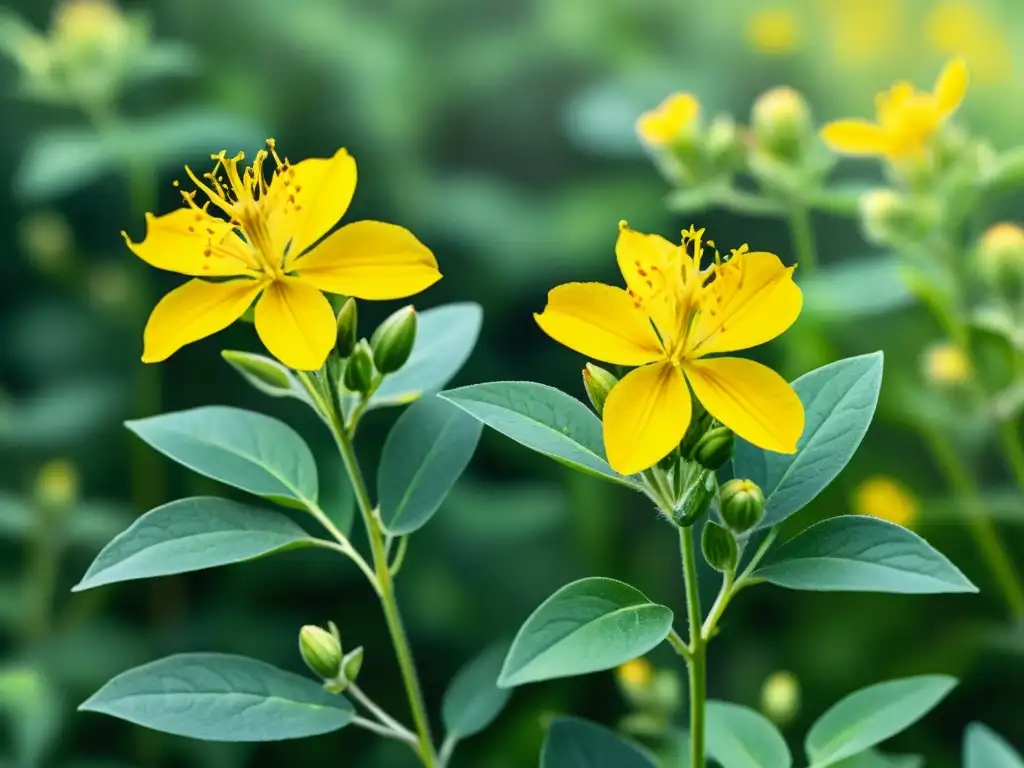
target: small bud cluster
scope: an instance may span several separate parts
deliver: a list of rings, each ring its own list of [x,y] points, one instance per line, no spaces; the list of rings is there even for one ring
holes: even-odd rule
[[[408,362],[414,348],[417,330],[417,315],[412,305],[401,308],[383,321],[374,332],[369,340],[358,337],[358,311],[355,299],[348,297],[343,303],[337,315],[337,336],[335,350],[338,359],[344,362],[340,380],[346,390],[365,395],[373,392],[383,377],[396,372]]]
[[[324,681],[324,688],[333,693],[340,693],[357,680],[364,659],[364,648],[360,646],[346,654],[343,653],[340,635],[337,626],[329,621],[327,630],[315,625],[307,625],[302,627],[299,634],[299,648],[301,656],[309,669]]]

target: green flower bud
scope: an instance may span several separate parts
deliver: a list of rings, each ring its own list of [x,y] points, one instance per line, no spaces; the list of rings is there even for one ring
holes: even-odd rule
[[[780,159],[792,161],[799,159],[805,150],[813,130],[811,113],[806,101],[800,93],[791,87],[775,87],[761,95],[755,102],[752,110],[751,123],[756,144],[763,151]]]
[[[711,165],[717,170],[736,170],[740,165],[743,157],[744,147],[738,129],[732,117],[727,115],[720,115],[713,120],[707,131],[705,141],[705,149]]]
[[[705,524],[701,539],[701,547],[705,559],[710,566],[717,571],[724,573],[733,571],[737,565],[739,553],[737,543],[732,532],[712,520],[708,520]]]
[[[364,648],[361,645],[344,656],[341,667],[344,678],[348,683],[352,683],[356,681],[361,670],[364,657]]]
[[[337,314],[337,328],[336,351],[341,358],[348,358],[355,349],[358,338],[358,317],[357,304],[354,298],[349,297],[345,300]]]
[[[721,488],[719,496],[721,516],[728,527],[735,533],[743,533],[750,530],[760,522],[764,515],[765,507],[765,501],[763,493],[759,486],[752,481],[744,479],[734,479],[729,481]]]
[[[693,457],[695,461],[705,468],[711,470],[716,470],[722,467],[732,458],[734,445],[734,436],[731,430],[723,426],[713,428],[705,433],[694,448]]]
[[[932,225],[932,217],[927,206],[889,189],[875,189],[861,195],[859,202],[862,229],[866,239],[877,245],[891,245],[918,240],[925,236]]]
[[[760,697],[761,711],[770,719],[778,725],[785,725],[791,722],[799,712],[801,704],[801,690],[799,681],[792,672],[781,670],[771,674],[765,681],[762,688]]]
[[[335,627],[331,625],[332,632],[314,625],[306,625],[301,628],[299,636],[299,650],[304,661],[311,671],[324,680],[333,680],[338,677],[342,669],[342,648]]]
[[[1024,281],[1024,229],[1015,223],[1003,222],[991,226],[982,236],[975,250],[975,261],[979,274],[992,286],[1011,296],[1018,294]]]
[[[689,465],[695,469],[700,469],[690,476],[683,492],[683,496],[673,514],[673,519],[679,526],[686,527],[691,526],[705,514],[710,506],[717,484],[714,472]]]
[[[237,370],[248,383],[266,394],[277,397],[287,396],[292,393],[292,379],[289,370],[284,366],[276,361],[266,357],[248,352],[232,350],[222,350],[222,356],[231,366]]]
[[[75,503],[78,497],[79,485],[79,474],[74,464],[68,460],[58,459],[46,462],[40,469],[37,475],[35,485],[35,497],[38,503],[43,507],[50,510],[59,510],[66,509]]]
[[[598,416],[602,415],[605,402],[613,387],[618,383],[618,379],[615,375],[604,369],[589,362],[582,371],[584,389],[594,409]]]
[[[349,357],[343,373],[343,383],[346,389],[355,392],[368,392],[373,385],[375,375],[374,358],[370,345],[365,339],[361,339],[357,344],[353,352]]]
[[[415,340],[417,328],[417,318],[414,308],[410,305],[397,311],[387,318],[376,330],[371,339],[374,361],[379,372],[386,375],[399,370],[409,359]]]
[[[684,437],[679,446],[683,457],[687,459],[691,459],[696,446],[710,426],[713,420],[709,413],[703,408],[697,400],[693,402],[693,411],[690,424]]]

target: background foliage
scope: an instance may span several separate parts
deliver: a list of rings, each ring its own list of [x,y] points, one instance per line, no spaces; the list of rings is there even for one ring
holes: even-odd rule
[[[616,280],[612,250],[618,220],[668,236],[691,223],[666,212],[666,188],[633,135],[633,119],[672,90],[693,90],[709,112],[729,111],[743,122],[757,93],[780,83],[800,88],[820,119],[870,112],[871,94],[899,78],[929,83],[948,54],[966,55],[975,77],[962,119],[1001,148],[1013,145],[1024,110],[1022,65],[1012,42],[1024,33],[1024,10],[1012,2],[880,0],[684,3],[667,0],[534,0],[481,3],[474,0],[220,0],[154,0],[126,5],[147,18],[154,38],[113,113],[70,107],[31,89],[13,62],[0,69],[4,119],[0,123],[0,457],[0,714],[0,758],[15,753],[23,766],[248,766],[344,759],[347,765],[399,765],[406,756],[355,731],[281,746],[209,745],[156,734],[73,709],[113,673],[185,649],[244,653],[302,672],[295,642],[299,625],[337,620],[348,644],[382,649],[368,655],[361,680],[378,691],[400,691],[375,599],[350,567],[340,572],[328,554],[294,553],[229,569],[72,595],[69,591],[101,545],[141,513],[170,499],[213,491],[213,486],[161,460],[120,425],[124,420],[213,402],[283,415],[318,448],[322,482],[340,499],[346,494],[326,437],[300,405],[263,398],[244,385],[218,355],[221,347],[258,349],[251,326],[185,349],[159,368],[140,365],[141,326],[154,298],[176,282],[133,260],[118,232],[141,236],[143,212],[178,205],[172,184],[186,161],[202,167],[209,151],[256,148],[267,134],[294,160],[347,146],[359,162],[361,181],[351,216],[401,222],[434,248],[446,278],[421,298],[421,308],[453,300],[479,300],[485,311],[481,342],[456,383],[531,378],[583,396],[577,358],[543,336],[532,320],[550,286],[571,279]],[[763,589],[739,599],[712,656],[711,696],[759,707],[766,679],[789,669],[803,693],[776,714],[795,745],[820,711],[849,691],[883,679],[923,673],[956,674],[964,683],[927,720],[893,742],[893,751],[925,753],[931,766],[958,765],[963,725],[981,719],[1024,749],[1018,731],[1024,712],[1024,631],[1012,628],[941,479],[905,418],[908,399],[921,401],[917,360],[940,330],[887,272],[878,277],[860,267],[870,253],[854,222],[820,215],[815,220],[822,263],[851,269],[810,312],[826,333],[791,333],[768,351],[790,379],[830,359],[884,349],[888,363],[879,414],[853,464],[796,522],[858,510],[856,488],[869,476],[891,476],[910,492],[914,527],[950,557],[982,590],[981,596],[829,595]],[[641,497],[574,473],[485,430],[478,456],[405,565],[403,602],[433,712],[447,681],[469,656],[513,631],[556,587],[581,576],[616,576],[640,587],[651,599],[681,611],[675,538]],[[456,762],[485,768],[534,764],[547,720],[568,712],[613,725],[630,710],[609,674],[524,687],[494,727],[465,744]],[[725,249],[744,242],[792,260],[784,223],[714,212],[698,218]],[[1023,513],[998,455],[971,455],[994,498],[987,506],[1016,557],[1024,552]],[[370,474],[395,412],[374,412],[364,421],[363,456]],[[50,25],[50,2],[7,1],[12,13],[40,30]],[[843,163],[842,179],[876,181],[874,164]],[[1022,201],[1009,197],[976,225],[1014,216]],[[8,50],[18,35],[13,15],[2,16],[0,34]],[[970,423],[957,423],[963,451],[976,439]],[[674,665],[668,650],[658,650],[655,664]],[[371,322],[392,308],[365,307]]]

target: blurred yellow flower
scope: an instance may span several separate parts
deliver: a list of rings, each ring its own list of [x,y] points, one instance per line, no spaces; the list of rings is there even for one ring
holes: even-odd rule
[[[279,157],[271,140],[267,150],[259,150],[251,167],[240,169],[243,154],[228,159],[225,152],[213,155],[214,169],[201,180],[186,166],[186,173],[208,200],[201,205],[196,202],[197,191],[182,192],[186,206],[159,218],[147,213],[147,237],[138,244],[124,237],[133,252],[154,267],[196,278],[166,295],[153,310],[144,333],[143,362],[161,362],[185,345],[221,331],[239,318],[259,296],[254,312],[256,330],[267,349],[285,365],[300,370],[319,370],[336,341],[335,313],[323,292],[380,300],[407,297],[423,290],[441,278],[434,255],[405,228],[375,220],[349,223],[324,238],[346,211],[356,189],[356,163],[344,148],[331,158],[308,159],[293,165]],[[276,165],[269,185],[264,175],[263,164],[271,156]],[[210,204],[225,217],[210,215]]]
[[[638,118],[635,128],[639,137],[647,145],[657,148],[667,147],[687,136],[695,128],[701,105],[691,93],[674,93],[665,98],[658,107],[645,113]]]
[[[948,342],[933,345],[925,351],[923,361],[923,368],[926,380],[930,383],[942,386],[963,383],[969,379],[971,367],[968,359],[960,347]]]
[[[928,43],[935,51],[948,56],[963,56],[969,63],[979,82],[993,83],[1007,81],[1012,74],[1013,68],[1012,52],[1006,32],[998,22],[986,14],[977,4],[963,0],[952,0],[934,5],[925,21],[925,32]]]
[[[55,459],[47,462],[39,469],[35,483],[35,496],[38,502],[46,507],[55,508],[67,507],[77,499],[79,486],[79,475],[75,466],[71,461],[63,459]]]
[[[840,64],[853,68],[865,67],[889,55],[905,37],[905,5],[903,0],[828,0],[821,5],[825,12],[825,22],[828,32],[828,47]]]
[[[117,5],[109,0],[65,0],[55,6],[52,24],[53,35],[56,40],[76,44],[87,44],[113,46],[126,42],[131,33],[128,20]]]
[[[701,271],[703,229],[684,232],[682,245],[674,245],[659,236],[637,233],[622,221],[616,246],[617,262],[629,290],[599,283],[568,283],[550,290],[545,311],[534,316],[542,329],[555,340],[592,359],[636,368],[615,385],[605,402],[603,414],[604,441],[610,465],[623,474],[633,474],[651,466],[677,447],[688,429],[692,408],[690,390],[712,415],[746,440],[767,450],[793,453],[804,427],[804,412],[801,402],[789,384],[771,369],[744,358],[706,356],[746,349],[767,342],[784,332],[799,316],[803,295],[792,279],[793,268],[786,268],[775,254],[738,249],[725,262],[717,255],[711,267]]]
[[[784,670],[780,670],[771,674],[765,681],[761,689],[760,702],[761,711],[774,722],[780,725],[784,725],[792,721],[799,711],[801,702],[801,690],[798,678],[791,672]]]
[[[800,42],[801,30],[798,17],[792,10],[785,8],[772,8],[756,11],[750,18],[747,25],[747,38],[751,46],[759,52],[776,55],[789,53],[795,50]]]
[[[907,527],[911,526],[917,516],[919,505],[917,498],[901,484],[893,478],[885,475],[876,475],[865,480],[855,489],[853,501],[854,513],[873,516]]]
[[[652,665],[643,657],[626,662],[615,669],[616,678],[623,687],[629,689],[637,689],[646,687],[652,680],[654,671]]]
[[[968,83],[968,69],[963,59],[954,59],[946,65],[937,80],[933,92],[917,92],[909,82],[903,81],[876,96],[877,123],[855,119],[841,120],[827,124],[822,131],[822,138],[832,149],[842,154],[859,155],[880,155],[895,160],[918,156],[926,151],[933,136],[946,120],[957,111],[965,95]]]

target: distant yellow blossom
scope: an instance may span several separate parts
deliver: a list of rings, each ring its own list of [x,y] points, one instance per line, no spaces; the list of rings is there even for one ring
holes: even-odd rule
[[[929,347],[924,353],[923,366],[926,379],[931,383],[939,385],[947,385],[965,383],[969,378],[971,369],[969,360],[960,347],[952,343],[944,342]]]
[[[645,659],[641,657],[627,662],[619,666],[616,670],[616,677],[622,686],[633,689],[643,688],[650,684],[654,671],[652,665]]]
[[[969,63],[979,82],[995,83],[1008,80],[1013,73],[1013,59],[1007,30],[975,3],[964,0],[952,0],[934,5],[925,21],[925,30],[928,43],[935,51],[948,56],[963,56]]]
[[[917,516],[919,505],[917,498],[894,478],[883,475],[876,475],[864,480],[855,490],[853,502],[854,512],[858,514],[873,516],[907,527],[912,525]]]
[[[786,268],[775,254],[737,249],[731,258],[701,270],[703,229],[683,232],[683,245],[675,245],[658,236],[638,233],[621,222],[616,248],[617,262],[629,290],[598,283],[568,283],[550,290],[545,311],[534,316],[543,330],[555,340],[594,360],[637,367],[614,386],[603,407],[604,444],[610,465],[622,474],[632,474],[650,467],[674,449],[684,437],[691,419],[691,391],[712,415],[743,438],[767,450],[793,453],[804,427],[804,410],[796,393],[776,372],[751,360],[708,356],[755,347],[780,335],[798,318],[803,294],[792,278],[793,267]]]
[[[80,481],[78,470],[71,461],[63,459],[55,459],[47,462],[39,469],[35,484],[35,498],[43,505],[51,508],[60,508],[68,506],[77,499]]]
[[[826,0],[821,5],[825,12],[828,48],[838,62],[846,68],[863,68],[895,53],[899,44],[905,40],[906,14],[905,0]]]
[[[186,206],[159,218],[147,213],[147,235],[140,244],[124,238],[133,252],[152,266],[196,278],[166,295],[154,308],[144,333],[143,362],[161,362],[182,347],[228,327],[259,297],[254,314],[256,330],[267,349],[285,365],[300,370],[319,370],[336,340],[335,314],[324,292],[378,300],[407,297],[427,288],[441,277],[433,254],[404,227],[372,220],[349,223],[325,237],[347,209],[356,188],[356,161],[342,148],[331,158],[308,159],[293,165],[279,158],[271,140],[268,149],[258,152],[251,168],[240,169],[243,154],[230,158],[223,152],[213,156],[214,170],[201,180],[186,166],[189,177],[208,200],[200,205],[195,191],[182,193]],[[271,156],[276,166],[269,184],[264,175],[263,164]],[[211,204],[224,218],[210,214]]]
[[[822,131],[822,138],[832,149],[840,153],[855,155],[880,155],[896,160],[922,155],[928,148],[933,136],[947,119],[957,111],[965,95],[968,83],[968,72],[966,64],[962,59],[954,59],[946,65],[936,82],[933,92],[918,92],[909,82],[903,81],[876,96],[877,123],[855,119],[841,120],[827,124]]]
[[[799,711],[801,702],[801,688],[798,678],[791,672],[784,670],[774,672],[765,680],[761,690],[760,703],[761,711],[774,722],[781,725],[785,725],[792,721]]]
[[[796,50],[802,34],[798,17],[792,10],[785,8],[771,8],[757,11],[750,17],[747,27],[747,39],[755,50],[769,54],[785,54]]]
[[[685,137],[695,126],[700,110],[699,101],[691,93],[674,93],[665,98],[658,107],[645,113],[638,118],[635,128],[639,137],[647,145],[657,148],[666,147]]]

